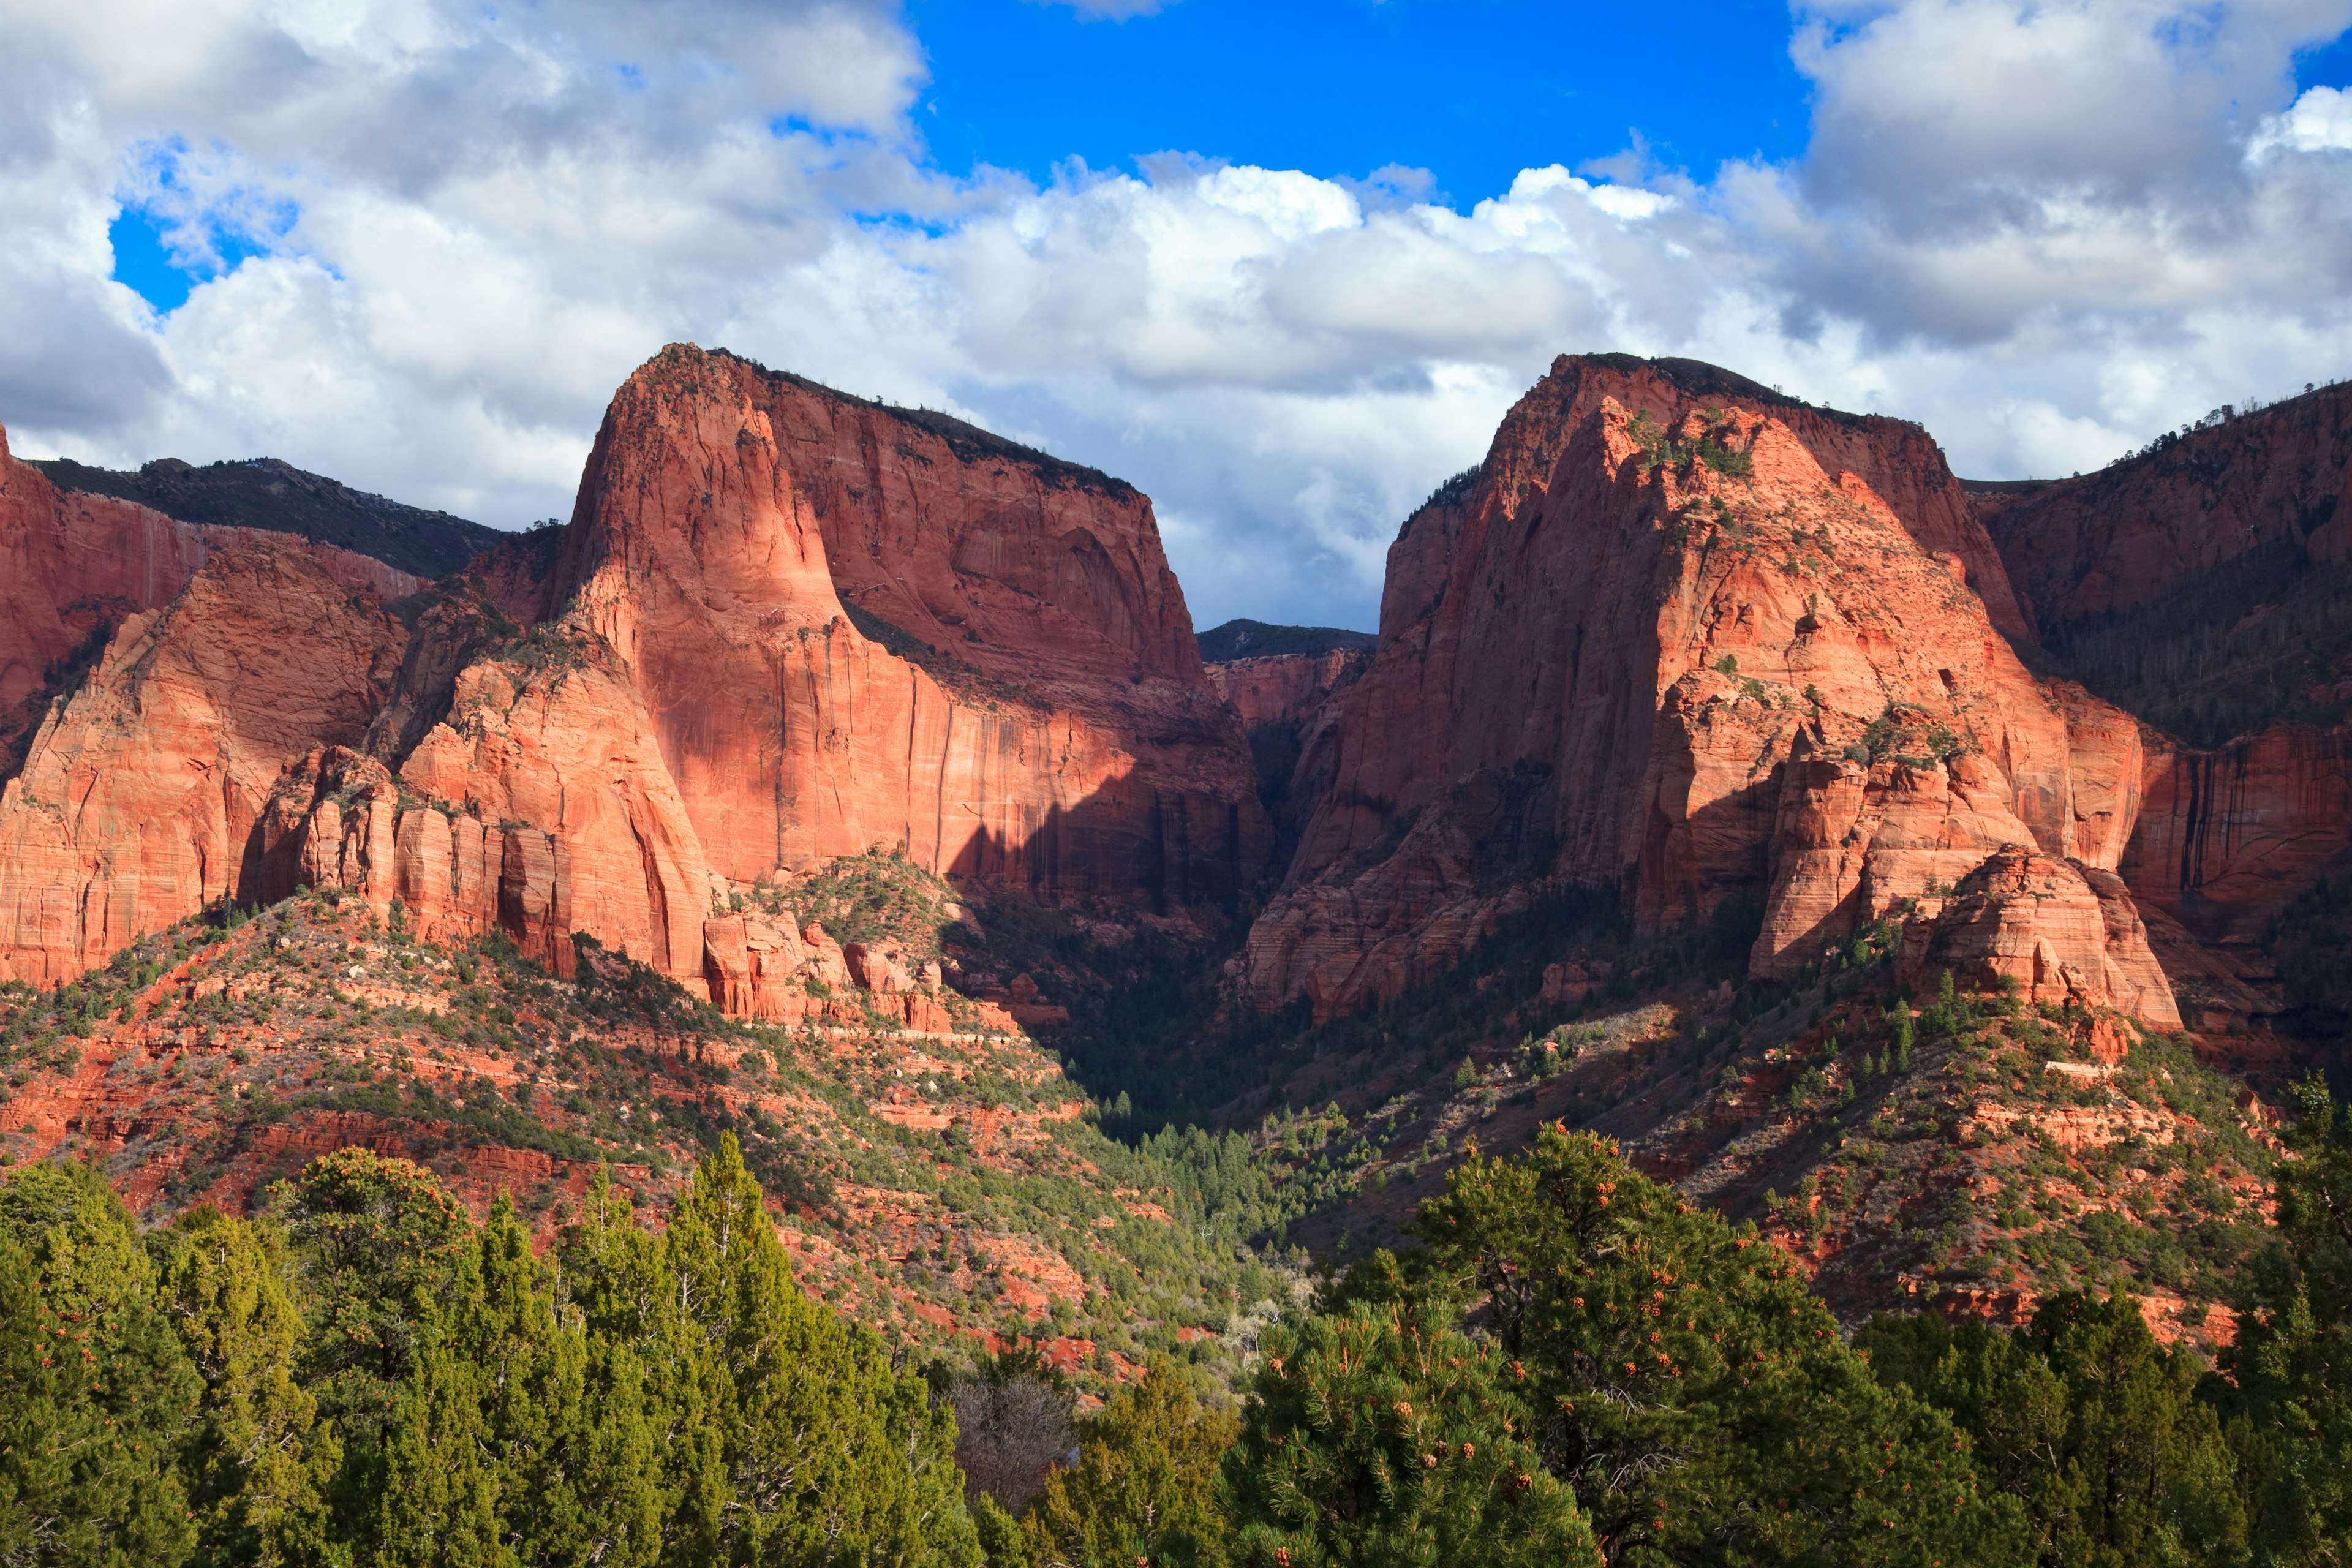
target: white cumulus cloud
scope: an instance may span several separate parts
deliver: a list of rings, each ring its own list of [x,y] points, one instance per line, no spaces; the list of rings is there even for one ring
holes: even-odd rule
[[[1072,163],[1052,183],[938,170],[911,126],[923,53],[887,0],[603,1],[489,9],[464,0],[194,0],[176,7],[0,0],[0,415],[19,448],[113,462],[274,454],[374,489],[508,525],[562,511],[612,385],[667,340],[719,344],[864,394],[944,407],[1134,479],[1153,494],[1196,613],[1369,625],[1396,523],[1438,480],[1478,458],[1500,414],[1557,352],[1611,349],[1706,357],[1814,399],[1924,419],[1965,471],[2000,476],[2084,468],[2209,408],[2343,374],[2352,353],[2352,99],[2293,82],[2294,55],[2352,24],[2352,0],[2204,4],[1908,0],[1805,8],[1791,45],[1814,89],[1814,138],[1801,159],[1677,174],[1602,147],[1584,172],[1537,166],[1463,210],[1432,204],[1427,173],[1391,166],[1359,179],[1221,163],[1212,144],[1104,173]],[[130,207],[218,273],[162,318],[111,276],[108,226]]]

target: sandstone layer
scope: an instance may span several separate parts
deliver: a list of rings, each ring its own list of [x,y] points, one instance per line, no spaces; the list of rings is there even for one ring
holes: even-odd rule
[[[2151,742],[2145,801],[2137,831],[2120,868],[2140,900],[2168,914],[2205,943],[2249,950],[2263,940],[2266,921],[2352,849],[2352,735],[2344,726],[2277,725],[2210,752],[2185,748],[2158,737]]]
[[[406,635],[373,594],[354,592],[331,576],[311,546],[265,535],[215,552],[165,609],[130,614],[79,689],[55,702],[34,737],[23,770],[0,791],[0,977],[50,984],[105,960],[116,948],[238,891],[257,826],[287,757],[322,743],[355,746],[388,695]]]
[[[1991,991],[2013,983],[2027,1002],[2113,1008],[2158,1028],[2176,1029],[2182,1024],[2168,981],[2149,949],[2147,932],[2121,879],[2114,874],[2018,847],[2001,850],[1973,869],[1948,900],[1931,901],[1927,913],[1906,927],[1899,969],[1916,994],[1930,993],[1947,970],[1963,988]]]
[[[2344,504],[2352,484],[2352,386],[2329,386],[2248,416],[2234,416],[2162,441],[2155,449],[2094,474],[2042,485],[1979,486],[1971,499],[2013,583],[2043,621],[2055,624],[2125,611],[2157,601],[2190,580],[2252,555],[2283,549],[2315,561],[2339,561],[2352,554],[2352,509]]]
[[[1562,883],[1614,885],[1650,930],[1685,926],[1742,904],[1764,910],[1751,966],[1764,976],[1786,973],[1933,888],[1948,888],[2010,846],[2109,870],[2120,860],[2139,807],[2139,729],[2131,718],[2080,690],[2037,680],[2013,651],[2033,626],[1939,450],[1916,426],[1800,405],[1712,367],[1602,356],[1563,359],[1507,416],[1482,468],[1409,519],[1390,554],[1379,648],[1367,673],[1337,699],[1300,763],[1293,794],[1314,802],[1284,889],[1255,928],[1235,979],[1260,1008],[1306,996],[1326,1016],[1435,973],[1528,889]]]
[[[2241,1013],[2254,1000],[2225,982],[2252,961],[2268,921],[2352,847],[2352,387],[2327,386],[2255,412],[2226,411],[2099,472],[2045,484],[1978,487],[1972,498],[2013,578],[2033,600],[2052,654],[2147,724],[2145,805],[2121,869],[2137,899],[2215,952],[2181,961],[2209,969]]]

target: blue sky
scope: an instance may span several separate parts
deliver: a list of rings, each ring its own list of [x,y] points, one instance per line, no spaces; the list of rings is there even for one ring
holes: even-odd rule
[[[1186,0],[1118,21],[1019,0],[913,0],[908,13],[935,79],[920,96],[918,121],[941,165],[954,170],[986,162],[1044,178],[1074,155],[1097,169],[1131,166],[1138,156],[1171,150],[1276,168],[1361,178],[1389,164],[1428,170],[1440,192],[1461,203],[1502,191],[1520,169],[1558,163],[1573,167],[1624,151],[1639,136],[1660,163],[1705,174],[1732,157],[1789,158],[1804,146],[1807,88],[1790,59],[1790,13],[1773,0],[1717,0],[1663,13],[1653,6],[1525,4],[1517,0]]]
[[[1966,474],[2005,479],[2089,468],[2211,408],[2352,372],[2352,0],[1821,0],[1802,9],[1735,0],[1651,10],[1466,0],[218,0],[158,13],[143,0],[0,0],[0,418],[17,451],[114,463],[275,455],[366,488],[508,527],[565,511],[611,387],[670,340],[722,345],[865,395],[942,408],[1132,479],[1151,495],[1195,616],[1370,626],[1389,541],[1421,496],[1481,455],[1498,418],[1558,353],[1604,349],[1704,357],[1820,402],[1920,419]]]

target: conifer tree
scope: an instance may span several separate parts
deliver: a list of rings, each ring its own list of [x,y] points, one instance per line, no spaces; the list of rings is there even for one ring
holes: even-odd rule
[[[2339,1104],[2315,1079],[2297,1086],[2294,1096],[2300,1116],[2286,1136],[2294,1159],[2280,1163],[2276,1179],[2278,1245],[2253,1263],[2237,1317],[2234,1342],[2221,1359],[2228,1378],[2214,1392],[2230,1415],[2230,1436],[2247,1469],[2252,1539],[2262,1558],[2277,1563],[2312,1564],[2352,1562],[2352,1105]]]
[[[547,1565],[650,1565],[659,1552],[664,1505],[651,1430],[659,1412],[648,1410],[637,1378],[609,1375],[613,1362],[593,1367],[582,1314],[559,1311],[551,1272],[533,1256],[529,1235],[502,1194],[453,1279],[446,1300],[428,1310],[415,1344],[414,1366],[386,1439],[384,1489],[377,1530],[382,1564],[492,1564],[513,1560]]]
[[[980,1549],[954,1464],[952,1412],[934,1408],[922,1378],[897,1371],[873,1331],[850,1326],[800,1291],[759,1189],[730,1133],[674,1209],[660,1246],[659,1294],[644,1291],[645,1251],[609,1231],[582,1244],[604,1248],[611,1265],[590,1289],[589,1317],[635,1333],[650,1386],[672,1402],[667,1414],[674,1431],[658,1456],[672,1496],[665,1560],[684,1563],[880,1563],[960,1568],[980,1563]]]
[[[0,1561],[75,1568],[172,1568],[186,1560],[196,1535],[179,1465],[194,1432],[202,1384],[152,1298],[152,1273],[130,1215],[95,1168],[46,1163],[19,1169],[0,1183]]]
[[[235,1219],[207,1203],[188,1210],[148,1242],[157,1270],[157,1299],[205,1384],[201,1428],[187,1455],[186,1471],[198,1531],[194,1561],[201,1564],[251,1563],[267,1567],[319,1557],[326,1527],[322,1486],[340,1458],[334,1444],[312,1441],[317,1401],[296,1379],[304,1324],[289,1285],[291,1262],[279,1227]]]
[[[2213,1409],[2194,1397],[2203,1364],[2185,1347],[2172,1351],[2157,1344],[2136,1301],[2119,1289],[2104,1300],[2080,1291],[2059,1295],[2042,1305],[2024,1338],[2047,1362],[2065,1392],[2066,1422],[2051,1476],[2027,1500],[2042,1540],[2042,1562],[2089,1568],[2154,1568],[2235,1562],[2243,1542],[2244,1516],[2236,1491],[2236,1467]]]
[[[415,1342],[421,1321],[442,1300],[469,1246],[474,1229],[470,1217],[431,1173],[408,1161],[349,1147],[320,1157],[272,1191],[272,1217],[283,1225],[298,1265],[295,1278],[307,1327],[298,1375],[318,1402],[322,1436],[337,1450],[338,1468],[324,1487],[327,1538],[364,1557],[371,1550],[385,1480],[384,1434],[414,1371]]]
[[[1384,1308],[1368,1304],[1267,1331],[1241,1440],[1223,1461],[1221,1497],[1234,1528],[1233,1560],[1257,1568],[1445,1568],[1472,1562],[1501,1568],[1598,1568],[1601,1558],[1571,1491],[1550,1475],[1524,1436],[1531,1419],[1517,1391],[1529,1381],[1526,1367],[1427,1317],[1419,1302],[1397,1300]]]
[[[299,1260],[298,1278],[308,1325],[302,1378],[320,1401],[320,1415],[340,1422],[347,1443],[371,1445],[408,1378],[412,1341],[422,1314],[445,1293],[471,1242],[471,1217],[430,1172],[410,1162],[350,1147],[320,1157],[273,1191],[272,1206]]]
[[[1640,1174],[1603,1141],[1552,1126],[1521,1159],[1472,1157],[1449,1176],[1448,1192],[1426,1204],[1418,1227],[1430,1243],[1434,1288],[1485,1302],[1497,1343],[1530,1372],[1536,1444],[1551,1473],[1570,1484],[1614,1556],[1629,1562],[1864,1563],[1937,1560],[1948,1567],[2015,1563],[2023,1523],[2013,1502],[1990,1495],[1974,1472],[1965,1439],[1943,1415],[1904,1391],[1885,1389],[1840,1335],[1836,1322],[1776,1250]]]
[[[1022,1518],[1031,1562],[1038,1568],[1107,1568],[1147,1562],[1154,1568],[1217,1568],[1225,1562],[1226,1523],[1215,1499],[1220,1463],[1238,1435],[1239,1422],[1232,1413],[1205,1407],[1190,1384],[1163,1361],[1150,1367],[1141,1382],[1115,1391],[1101,1411],[1083,1424],[1076,1465],[1049,1477],[1044,1492]]]
[[[1878,1314],[1855,1336],[1883,1382],[1901,1384],[1947,1412],[1971,1438],[1978,1469],[1989,1485],[2022,1501],[2032,1543],[2021,1560],[2051,1565],[2218,1564],[2240,1562],[2244,1530],[2232,1459],[2213,1411],[2196,1397],[2201,1367],[2191,1352],[2158,1346],[2135,1301],[2120,1292],[2103,1298],[2072,1291],[2049,1300],[2028,1327],[2014,1332],[1971,1321],[1953,1329],[1937,1314]]]

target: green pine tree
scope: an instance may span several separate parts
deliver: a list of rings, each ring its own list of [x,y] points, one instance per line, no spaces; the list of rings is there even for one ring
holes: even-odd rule
[[[2309,1565],[2352,1562],[2352,1105],[2338,1104],[2315,1079],[2295,1088],[2299,1120],[2287,1137],[2295,1159],[2281,1163],[2276,1175],[2278,1244],[2251,1268],[2232,1345],[2221,1358],[2229,1379],[2214,1391],[2231,1416],[2229,1433],[2244,1468],[2253,1543],[2267,1562]]]
[[[1878,1315],[1855,1336],[1882,1381],[1902,1384],[1947,1412],[1970,1437],[1977,1468],[1988,1484],[2024,1503],[2033,1542],[2024,1560],[2053,1565],[2216,1564],[2239,1562],[2245,1533],[2232,1458],[2214,1411],[2196,1396],[2201,1367],[2191,1353],[2158,1346],[2131,1299],[2068,1293],[2047,1301],[2028,1329],[2013,1332],[1974,1322],[1952,1328],[1938,1315]]]
[[[1233,1560],[1257,1568],[1444,1568],[1472,1562],[1501,1568],[1561,1568],[1601,1563],[1600,1553],[1570,1489],[1551,1477],[1524,1436],[1532,1420],[1517,1391],[1529,1381],[1526,1367],[1429,1318],[1417,1302],[1400,1300],[1384,1307],[1364,1303],[1266,1334],[1241,1441],[1223,1461],[1222,1500],[1235,1530]]]
[[[431,1173],[410,1162],[352,1147],[320,1157],[271,1192],[271,1218],[284,1226],[306,1328],[297,1375],[317,1402],[321,1436],[336,1448],[339,1465],[323,1489],[329,1512],[322,1533],[335,1549],[367,1558],[386,1481],[384,1437],[415,1370],[415,1345],[421,1323],[441,1303],[471,1245],[474,1227],[468,1214]]]
[[[934,1406],[921,1377],[898,1372],[877,1334],[844,1324],[829,1309],[801,1293],[758,1186],[729,1134],[673,1210],[656,1255],[628,1235],[612,1200],[569,1245],[586,1275],[575,1288],[588,1322],[643,1364],[643,1378],[667,1422],[654,1448],[668,1499],[664,1561],[683,1563],[897,1563],[908,1568],[977,1568],[982,1553],[953,1458],[953,1414]]]
[[[1205,1406],[1184,1378],[1165,1362],[1153,1363],[1139,1383],[1116,1390],[1102,1410],[1083,1424],[1076,1464],[1048,1478],[1045,1489],[1022,1519],[1034,1568],[1111,1568],[1146,1562],[1159,1568],[1215,1568],[1226,1562],[1226,1523],[1215,1501],[1220,1463],[1238,1435],[1239,1422],[1232,1413]]]
[[[386,1440],[385,1485],[376,1531],[383,1564],[492,1564],[513,1561],[549,1565],[650,1565],[658,1556],[666,1506],[653,1434],[661,1412],[649,1406],[632,1356],[597,1356],[582,1314],[559,1310],[552,1271],[533,1255],[530,1237],[502,1194],[442,1302],[429,1310],[416,1342],[413,1370]]]
[[[204,1564],[251,1563],[267,1567],[320,1557],[327,1523],[321,1488],[341,1457],[335,1445],[312,1440],[318,1402],[296,1379],[304,1324],[288,1281],[292,1267],[282,1233],[274,1224],[247,1222],[202,1204],[149,1239],[157,1271],[157,1298],[205,1384],[202,1426],[186,1458],[186,1474],[199,1534],[194,1561]]]
[[[1835,1321],[1776,1250],[1638,1173],[1608,1142],[1551,1126],[1522,1159],[1470,1158],[1450,1176],[1447,1193],[1425,1205],[1418,1227],[1431,1245],[1432,1284],[1460,1305],[1481,1299],[1500,1349],[1530,1372],[1529,1401],[1542,1418],[1533,1436],[1548,1469],[1570,1484],[1617,1560],[1678,1563],[1864,1563],[1938,1560],[1948,1567],[2016,1563],[2023,1527],[2014,1502],[1990,1495],[1972,1468],[1966,1441],[1941,1413],[1903,1391],[1885,1388],[1841,1337]]]
[[[0,1562],[62,1568],[169,1568],[186,1561],[197,1536],[179,1462],[195,1435],[203,1384],[152,1299],[152,1272],[131,1218],[97,1170],[84,1165],[44,1164],[19,1169],[0,1184]]]
[[[2243,1543],[2244,1516],[2236,1490],[2236,1467],[2213,1409],[2195,1397],[2203,1364],[2187,1347],[2170,1351],[2156,1342],[2136,1301],[2119,1290],[2105,1299],[2072,1291],[2043,1303],[2024,1337],[2056,1374],[2066,1393],[2067,1422],[2054,1458],[2055,1474],[2028,1502],[2045,1538],[2043,1562],[2084,1568],[2150,1568],[2235,1562]]]

